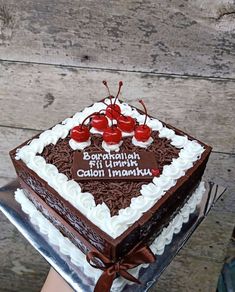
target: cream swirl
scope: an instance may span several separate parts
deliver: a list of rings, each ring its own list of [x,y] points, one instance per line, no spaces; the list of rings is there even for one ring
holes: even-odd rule
[[[174,138],[175,134],[175,132],[173,130],[166,127],[163,127],[159,132],[159,137],[161,138],[165,138],[170,139]]]
[[[190,212],[190,208],[187,204],[180,210],[180,214],[182,217],[182,219],[184,223],[188,222],[188,215],[191,211]]]
[[[122,137],[126,137],[133,136],[134,135],[134,131],[132,132],[126,132],[122,131]]]
[[[146,141],[142,142],[144,141],[139,141],[134,137],[133,136],[132,141],[133,145],[143,148],[147,148],[148,146],[152,144],[153,140],[153,138],[151,137]]]
[[[47,183],[51,186],[53,186],[53,181],[58,174],[58,169],[52,164],[45,164],[45,166],[44,166],[39,170],[38,175],[42,178],[47,181]]]
[[[96,206],[94,198],[91,193],[86,192],[82,192],[84,193],[80,193],[76,200],[75,204],[74,205],[85,215],[87,215],[88,212],[94,208],[96,208]],[[96,223],[96,218],[93,218],[92,221]],[[96,225],[102,228],[103,226],[103,224]]]
[[[186,136],[174,135],[176,136],[172,137],[171,145],[175,146],[177,148],[181,148],[185,147],[185,146],[188,142],[189,141],[187,137]]]
[[[163,168],[163,172],[162,172],[165,177],[169,177],[173,179],[177,179],[184,175],[186,173],[183,170],[179,168],[172,164],[170,165],[165,165]]]
[[[130,106],[126,103],[122,103],[120,106],[122,114],[126,116],[131,116],[132,114],[132,110],[131,106]]]
[[[145,118],[146,120],[146,121],[147,126],[150,121],[150,117],[149,119],[148,115],[146,119],[146,115],[143,115],[139,114],[139,116],[137,118],[138,123],[140,124],[144,124]]]
[[[187,170],[193,166],[193,165],[192,161],[186,160],[180,157],[176,159],[175,158],[172,160],[172,164],[171,165],[184,171]]]
[[[63,193],[63,190],[64,186],[68,180],[67,176],[61,173],[56,174],[58,175],[52,177],[50,183],[50,184],[54,189],[58,191],[58,188],[62,194],[66,196],[67,195]]]
[[[78,142],[73,139],[70,139],[69,142],[70,147],[74,150],[82,150],[91,145],[91,141],[90,137],[87,141],[83,142]]]
[[[188,142],[186,146],[185,144],[185,150],[191,151],[196,153],[200,153],[203,152],[203,148],[197,141],[193,140],[192,142],[191,140],[189,144]]]
[[[179,157],[180,157],[184,159],[189,160],[193,162],[197,160],[201,157],[201,155],[204,150],[204,148],[198,143],[194,141],[190,141],[190,142],[186,144],[184,148],[180,150]]]
[[[36,153],[35,152],[32,148],[27,145],[23,146],[22,148],[18,149],[17,148],[15,159],[17,160],[21,160],[26,164],[27,164],[34,158]]]
[[[95,217],[95,220],[99,225],[104,223],[106,219],[107,220],[110,220],[111,216],[110,215],[110,211],[106,204],[104,203],[97,205],[96,208],[91,208],[88,213],[87,211],[87,216],[88,218],[93,220]]]
[[[113,151],[117,152],[119,151],[121,144],[122,146],[123,141],[121,141],[117,144],[108,144],[104,141],[102,141],[102,148],[107,152]]]
[[[62,191],[68,201],[72,203],[73,205],[77,205],[77,199],[81,192],[81,189],[79,185],[76,181],[72,180],[65,181],[63,177],[61,177],[61,183]]]
[[[103,224],[105,225],[105,229],[106,231],[111,237],[116,238],[124,232],[131,224],[129,223],[128,216],[124,213],[118,216],[116,215],[110,218],[110,221],[105,220]],[[132,212],[135,214],[139,216],[138,212]],[[139,218],[134,215],[134,217],[132,217],[132,221],[134,218]],[[128,213],[130,213],[129,211]],[[135,219],[137,220],[139,219]]]
[[[94,134],[98,134],[102,135],[103,133],[103,131],[100,131],[96,129],[93,127],[90,129],[90,133]]]
[[[36,172],[40,169],[42,170],[42,169],[46,167],[46,163],[45,159],[41,156],[36,155],[36,156],[33,157],[30,162],[28,162],[27,166],[31,169]]]
[[[43,151],[45,145],[44,144],[42,140],[38,138],[36,138],[32,140],[29,144],[30,150],[31,148],[33,152],[41,154]]]
[[[156,119],[151,118],[151,120],[150,118],[147,122],[147,125],[154,131],[160,131],[163,127],[162,123]]]
[[[143,213],[147,211],[152,205],[152,201],[149,197],[145,196],[137,196],[139,197],[135,197],[131,199],[130,209],[131,207],[134,210],[139,210]]]
[[[45,146],[51,144],[51,143],[55,145],[60,137],[60,136],[56,134],[56,133],[51,130],[47,130],[45,131],[39,135],[40,143],[41,141],[44,145]]]
[[[183,224],[183,220],[182,215],[181,217],[179,213],[174,219],[173,218],[172,224],[174,227],[174,233],[177,234],[179,233],[181,229]]]
[[[73,118],[68,118],[66,119],[62,122],[62,123],[65,128],[65,129],[70,130],[74,127],[79,125],[80,124],[78,120]]]
[[[140,118],[141,120],[141,114],[136,110],[138,109],[132,108],[132,110],[130,116],[134,118],[139,122]]]
[[[138,211],[136,210],[134,210],[130,207],[128,207],[124,209],[120,209],[118,214],[120,215],[116,217],[118,221],[122,224],[128,224],[129,227],[131,225],[139,219],[140,215]]]
[[[153,183],[160,188],[165,191],[166,191],[171,188],[171,187],[175,185],[176,181],[170,177],[168,176],[166,176],[162,174],[160,177],[156,177],[153,179]]]
[[[76,113],[75,113],[72,119],[74,120],[79,124],[80,122],[81,124],[84,118],[84,116],[82,112],[78,112]]]
[[[64,125],[58,124],[52,128],[52,132],[55,133],[56,136],[62,138],[60,139],[64,139],[68,134],[69,130],[64,127]]]
[[[153,183],[150,183],[146,185],[142,185],[140,192],[143,196],[150,198],[155,200],[155,202],[162,197],[165,193],[161,187],[157,186]]]

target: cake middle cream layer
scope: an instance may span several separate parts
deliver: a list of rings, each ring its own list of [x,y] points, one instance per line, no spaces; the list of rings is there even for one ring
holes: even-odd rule
[[[86,257],[70,240],[62,235],[55,226],[40,213],[29,199],[24,194],[23,190],[18,189],[15,194],[15,199],[20,204],[22,209],[29,217],[31,222],[39,227],[41,233],[47,235],[49,242],[54,245],[58,246],[61,253],[69,257],[72,263],[83,269],[84,273],[95,280],[95,283],[101,275],[102,271],[94,268],[87,262]],[[161,233],[153,242],[150,247],[150,248],[155,255],[159,255],[163,254],[166,245],[170,244],[174,235],[175,234],[179,233],[184,223],[187,223],[190,215],[195,211],[196,207],[200,202],[206,190],[203,182],[202,181],[190,198],[180,210],[170,223],[163,229]],[[121,291],[127,282],[124,278],[119,277],[113,281],[112,291]],[[133,276],[138,278],[139,272],[141,268],[148,268],[148,263],[137,267],[129,271]],[[128,282],[128,284],[132,284],[132,282]]]
[[[24,146],[17,150],[16,159],[24,162],[27,167],[33,171],[51,187],[63,198],[76,208],[94,224],[114,239],[118,237],[122,234],[139,219],[146,212],[151,208],[176,184],[179,179],[184,177],[186,172],[199,160],[205,149],[198,141],[191,140],[185,135],[178,135],[174,130],[169,128],[158,120],[153,118],[147,118],[146,124],[153,129],[153,138],[154,142],[148,147],[146,151],[155,151],[159,156],[159,166],[161,173],[159,177],[154,177],[150,183],[136,182],[114,184],[110,183],[110,189],[100,183],[90,182],[84,183],[73,180],[68,170],[71,165],[71,154],[74,150],[69,145],[69,131],[75,126],[79,124],[87,117],[91,114],[105,109],[106,105],[102,102],[98,102],[80,112],[49,130],[44,132]],[[145,115],[142,114],[134,108],[125,103],[116,102],[120,107],[123,114],[133,117],[140,123],[145,119]],[[141,149],[140,145],[133,145],[130,137],[125,137],[125,143],[120,144],[120,149],[131,148],[133,151]],[[93,151],[101,146],[100,137],[95,134],[90,146],[88,146],[87,151]],[[107,193],[122,191],[122,195],[107,196],[105,201],[105,189]],[[61,157],[58,160],[58,151],[63,151],[67,165]],[[170,160],[166,160],[169,155],[164,156],[164,151],[171,154]],[[106,99],[106,104],[110,103],[110,99]],[[162,161],[160,157],[163,152]],[[101,192],[104,195],[102,200]]]

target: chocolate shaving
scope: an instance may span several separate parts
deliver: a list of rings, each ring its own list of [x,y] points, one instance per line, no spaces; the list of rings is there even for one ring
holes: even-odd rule
[[[89,181],[78,182],[83,192],[90,192],[94,196],[96,204],[100,204],[104,202],[109,208],[112,216],[117,215],[119,210],[130,206],[131,199],[140,195],[141,186],[147,182],[132,181],[126,182],[112,182],[92,180]],[[58,168],[59,172],[65,174],[70,179],[72,179],[71,172],[71,168],[73,161],[73,151],[69,145],[70,136],[69,136],[64,139],[59,139],[56,145],[51,144],[45,147],[42,155],[48,164],[49,162]],[[173,159],[178,157],[179,150],[170,144],[169,140],[165,138],[159,138],[157,130],[151,134],[154,141],[147,149],[155,153],[160,172],[161,174],[164,165],[169,165]],[[90,146],[86,148],[86,152],[102,151],[102,137],[99,135],[92,135]],[[143,149],[132,144],[132,137],[123,137],[123,143],[119,150],[135,151],[137,152],[143,150]]]

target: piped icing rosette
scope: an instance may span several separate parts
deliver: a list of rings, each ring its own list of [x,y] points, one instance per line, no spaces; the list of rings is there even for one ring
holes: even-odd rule
[[[57,246],[62,254],[68,256],[73,264],[83,269],[84,273],[88,275],[96,281],[102,275],[102,271],[93,267],[87,262],[86,257],[74,244],[60,233],[36,208],[29,199],[26,198],[23,191],[18,189],[15,193],[15,199],[20,204],[23,211],[28,214],[31,222],[37,226],[42,233],[48,236],[49,242]],[[198,187],[191,197],[169,224],[162,230],[160,234],[153,242],[150,247],[151,251],[156,255],[163,255],[166,245],[171,244],[174,234],[179,233],[182,228],[183,224],[188,222],[190,216],[195,210],[197,206],[201,201],[206,189],[203,181]],[[121,290],[128,282],[129,285],[133,284],[121,277],[117,277],[113,283],[111,291],[116,292]],[[137,278],[138,278],[139,274],[141,268],[147,268],[150,264],[142,264],[133,269],[127,271]],[[124,214],[127,221],[129,216],[133,222],[137,216],[131,209],[127,209]],[[116,221],[115,226],[119,231],[119,233],[122,233],[122,223]],[[102,212],[100,216],[100,220],[106,214]],[[110,218],[114,220],[114,217]]]
[[[146,141],[139,141],[134,137],[133,136],[132,141],[133,145],[143,148],[147,148],[148,146],[152,144],[153,140],[153,138],[151,137]]]
[[[179,155],[180,158],[190,161],[194,162],[200,158],[202,153],[203,153],[204,149],[198,142],[194,141],[189,141],[180,152]]]
[[[112,217],[108,215],[105,224],[98,222],[94,219],[95,224],[114,238],[118,236],[128,228],[130,224],[125,214],[133,214],[133,218],[140,218],[144,212],[145,208],[151,208],[171,187],[175,185],[177,180],[185,174],[201,156],[205,149],[196,141],[191,141],[185,136],[178,135],[171,129],[169,129],[156,119],[152,118],[146,118],[146,124],[154,131],[159,131],[159,137],[168,138],[171,144],[180,149],[179,156],[173,159],[169,166],[164,166],[162,172],[159,177],[154,177],[152,181],[143,185],[140,190],[140,195],[138,200],[133,200],[132,204],[127,208],[120,210],[118,215]],[[16,151],[16,159],[21,160],[31,169],[36,173],[58,192],[63,198],[71,203],[75,207],[85,215],[89,212],[91,214],[95,214],[97,206],[94,199],[93,194],[82,192],[79,183],[75,182],[69,183],[71,181],[66,176],[59,172],[56,167],[47,163],[44,158],[39,155],[47,145],[56,143],[59,139],[63,139],[67,137],[70,130],[75,126],[82,122],[90,114],[106,108],[106,106],[103,102],[99,102],[85,110],[74,115],[74,117],[67,119],[61,124],[57,125],[50,130],[43,132],[39,137],[32,140],[27,144]],[[142,122],[145,116],[125,103],[121,103],[117,101],[122,113],[135,119]],[[98,207],[100,211],[110,213],[104,205]],[[119,229],[115,230],[116,223],[120,225]],[[111,104],[108,98],[106,103]],[[143,207],[137,207],[143,203]],[[114,150],[107,149],[109,152]],[[113,230],[111,234],[109,230]]]
[[[164,127],[160,129],[159,132],[159,137],[162,138],[173,139],[175,136],[175,132],[173,130],[166,127]]]
[[[110,152],[113,151],[118,152],[120,149],[121,144],[122,146],[123,141],[118,142],[120,143],[114,144],[109,144],[104,141],[102,143],[102,147],[106,152]]]
[[[69,142],[70,147],[74,150],[83,150],[87,147],[91,145],[91,140],[90,137],[87,141],[83,142],[77,142],[73,139],[70,139]]]

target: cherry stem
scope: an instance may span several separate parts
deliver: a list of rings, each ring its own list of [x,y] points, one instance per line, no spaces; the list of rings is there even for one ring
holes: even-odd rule
[[[123,87],[123,82],[121,81],[119,81],[119,87],[118,92],[116,96],[114,102],[114,106],[116,103],[116,101],[120,93],[121,89],[122,85]]]
[[[118,111],[114,108],[111,109],[118,113],[126,119],[127,117],[120,112]],[[103,100],[102,101],[106,106],[110,106]]]
[[[145,114],[145,118],[143,126],[144,124],[145,126],[147,119],[147,109],[143,101],[144,100],[139,100],[139,104],[140,102],[142,106],[143,106]]]
[[[96,114],[99,114],[99,112],[95,112],[91,114],[86,117],[81,124],[82,128],[83,127],[86,120]]]
[[[112,97],[110,92],[109,87],[107,83],[108,82],[104,80],[103,83],[107,89],[108,92],[111,105],[112,107]]]

